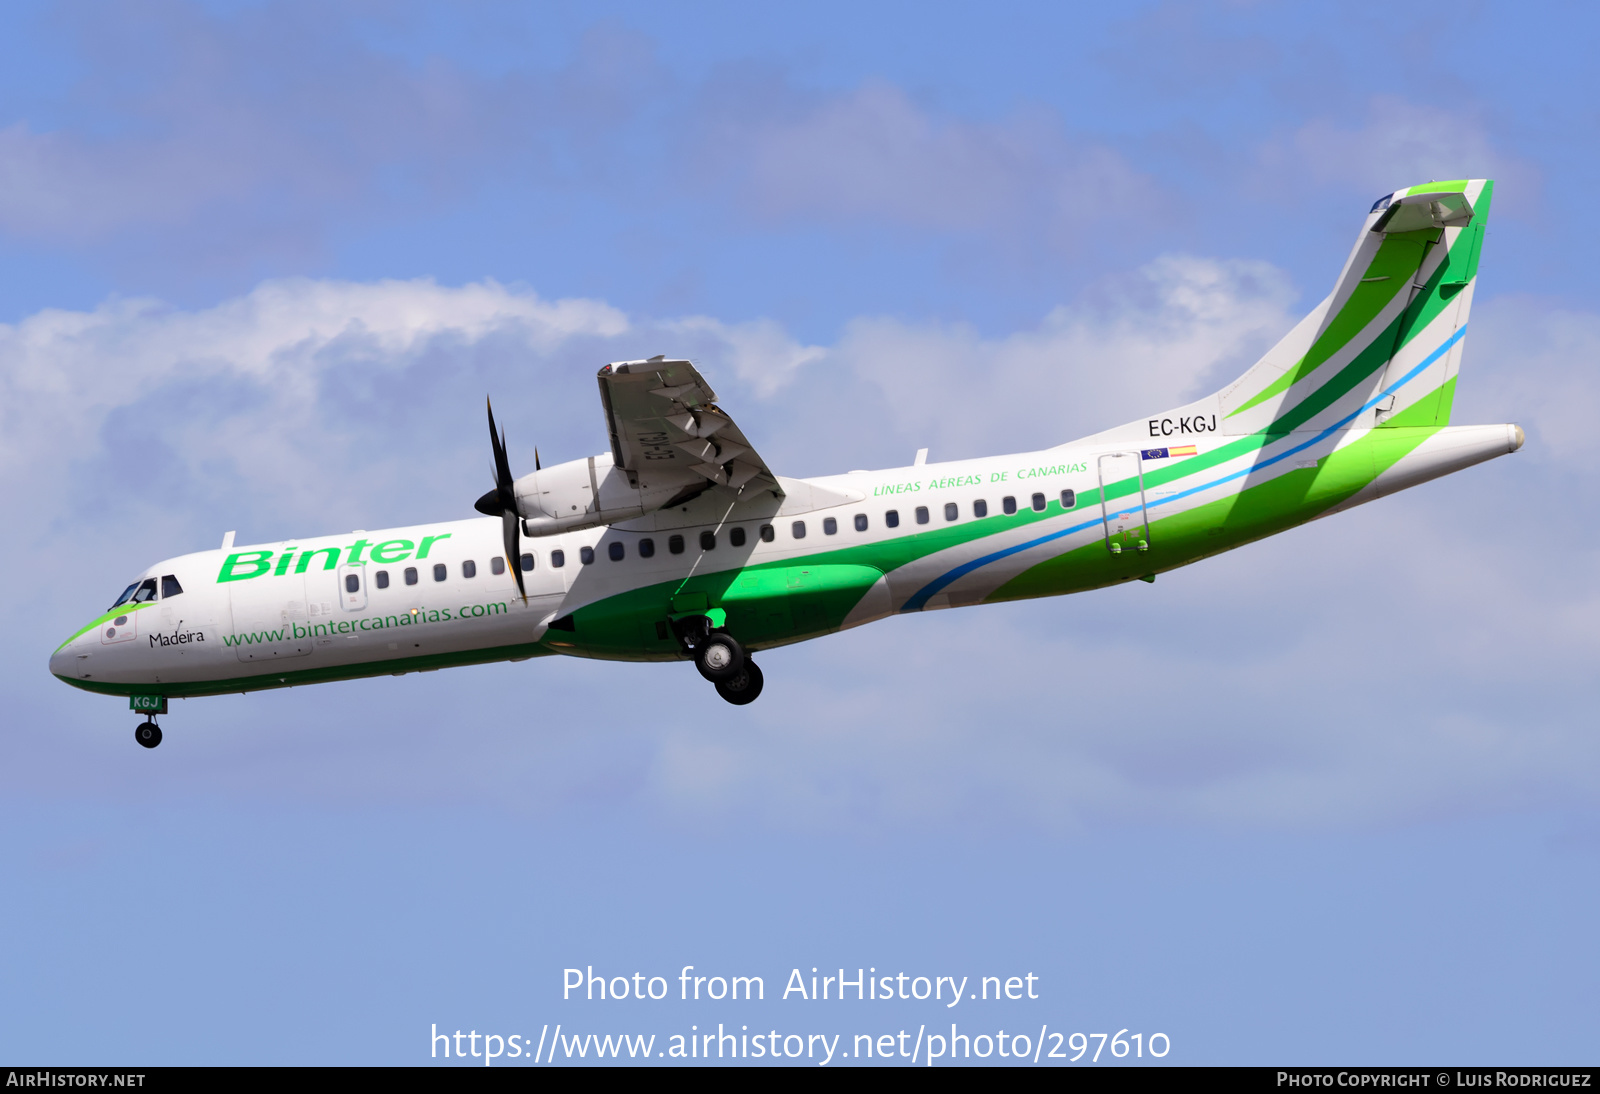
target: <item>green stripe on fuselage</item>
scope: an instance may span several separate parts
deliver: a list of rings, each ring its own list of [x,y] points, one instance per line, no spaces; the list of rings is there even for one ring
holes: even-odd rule
[[[627,591],[575,610],[572,632],[552,632],[545,638],[562,652],[611,658],[667,661],[683,657],[674,635],[659,635],[655,624],[666,622],[674,596],[698,593],[728,613],[728,629],[752,650],[766,648],[834,631],[883,574],[935,553],[970,544],[973,555],[983,551],[976,541],[1033,523],[1062,520],[1060,503],[1051,501],[1044,512],[1024,510],[872,543],[821,552],[794,560],[715,572]],[[1003,585],[988,600],[1050,595],[1109,585],[1186,564],[1303,522],[1346,500],[1436,429],[1414,429],[1401,422],[1378,441],[1371,434],[1321,460],[1317,468],[1262,471],[1263,480],[1227,498],[1153,520],[1151,550],[1113,556],[1099,539],[1034,567]],[[1146,491],[1194,476],[1284,437],[1260,434],[1241,438],[1175,466],[1145,473]],[[1094,518],[1101,503],[1099,489],[1080,491],[1073,512]],[[1108,486],[1110,499],[1137,496],[1138,481],[1134,477]]]
[[[988,602],[1055,595],[1092,589],[1183,566],[1311,520],[1347,500],[1439,430],[1430,422],[1424,427],[1410,426],[1405,420],[1415,407],[1395,416],[1396,425],[1373,431],[1320,460],[1316,468],[1267,469],[1259,482],[1225,498],[1150,520],[1149,550],[1113,556],[1099,540],[1037,564],[1008,581],[984,599]]]
[[[155,606],[156,601],[148,601],[133,605],[125,604],[113,607],[71,635],[56,648],[56,653],[82,635],[103,625],[120,616],[128,615]]]

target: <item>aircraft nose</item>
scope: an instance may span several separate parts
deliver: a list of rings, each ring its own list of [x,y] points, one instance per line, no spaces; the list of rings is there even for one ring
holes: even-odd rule
[[[49,660],[50,671],[56,676],[71,679],[79,675],[77,666],[78,655],[88,651],[81,648],[88,635],[79,635],[66,642],[53,653]]]
[[[70,676],[70,666],[74,656],[72,651],[75,641],[69,641],[51,655],[49,665],[51,673],[58,676]]]

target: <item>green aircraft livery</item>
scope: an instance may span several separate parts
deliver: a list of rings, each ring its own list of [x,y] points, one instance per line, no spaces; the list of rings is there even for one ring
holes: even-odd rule
[[[1459,180],[1416,185],[1376,201],[1330,294],[1239,379],[1205,398],[1043,451],[889,469],[802,480],[769,469],[690,361],[661,358],[606,364],[597,379],[611,450],[514,478],[490,410],[497,487],[478,500],[474,519],[239,547],[229,532],[220,549],[179,556],[148,568],[103,612],[52,653],[50,671],[73,687],[125,697],[146,716],[136,739],[154,748],[167,700],[558,654],[622,661],[689,660],[729,703],[750,703],[764,687],[753,654],[903,613],[1070,593],[1142,579],[1518,449],[1524,436],[1518,426],[1449,424],[1493,181]]]

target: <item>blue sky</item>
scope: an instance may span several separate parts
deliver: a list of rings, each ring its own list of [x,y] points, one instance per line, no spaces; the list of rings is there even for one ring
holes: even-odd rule
[[[9,762],[1,768],[0,1055],[34,1062],[422,1062],[430,1026],[525,1034],[550,1025],[667,1035],[717,1021],[851,1035],[950,1021],[920,1002],[822,1012],[790,999],[746,1007],[561,1002],[560,971],[571,964],[675,977],[684,964],[764,976],[771,992],[797,967],[1041,976],[1041,996],[958,1019],[1010,1028],[1166,1032],[1175,1063],[1577,1062],[1592,1057],[1598,872],[1593,459],[1600,325],[1582,196],[1595,173],[1594,15],[1583,5],[1461,6],[1450,14],[1354,4],[580,5],[12,4],[0,18],[0,443],[15,593],[3,612]],[[130,713],[50,679],[47,652],[153,559],[241,541],[462,516],[488,483],[479,400],[493,393],[518,464],[586,455],[605,445],[590,372],[601,362],[663,352],[693,356],[772,465],[797,476],[1046,446],[1173,404],[1233,378],[1326,292],[1372,199],[1403,185],[1466,174],[1499,180],[1455,420],[1522,423],[1530,444],[1509,458],[1143,584],[1070,598],[901,618],[766,656],[767,695],[742,711],[714,702],[690,669],[548,660],[176,704],[156,753],[134,747]]]

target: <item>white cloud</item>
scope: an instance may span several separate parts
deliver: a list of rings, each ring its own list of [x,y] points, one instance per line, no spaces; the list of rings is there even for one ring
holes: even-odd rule
[[[724,362],[760,397],[770,397],[780,390],[806,366],[822,359],[826,352],[823,347],[799,344],[775,321],[762,319],[729,325],[702,315],[663,322],[662,330],[701,345],[707,340],[725,347]]]
[[[921,108],[894,86],[876,83],[820,102],[789,119],[767,115],[721,129],[713,156],[744,176],[744,199],[766,217],[810,216],[900,224],[961,233],[1002,230],[1068,242],[1097,222],[1159,219],[1161,204],[1154,184],[1109,147],[1069,136],[1056,118],[1043,113],[1021,114],[994,124],[944,118]]]
[[[1259,161],[1266,174],[1265,187],[1292,196],[1307,181],[1319,184],[1348,184],[1365,187],[1374,197],[1432,179],[1489,178],[1512,182],[1514,190],[1531,191],[1537,183],[1533,169],[1494,144],[1485,125],[1469,111],[1444,109],[1391,96],[1374,96],[1369,102],[1366,123],[1352,128],[1324,118],[1311,120],[1286,135],[1263,145]]]
[[[937,460],[1014,447],[1046,447],[1169,407],[1215,388],[1242,372],[1299,318],[1288,311],[1296,295],[1283,273],[1264,263],[1165,256],[1126,277],[1102,285],[1092,299],[1055,308],[1037,328],[989,339],[967,326],[917,325],[883,317],[856,320],[833,353],[862,380],[877,387],[901,432],[927,441]]]
[[[218,13],[187,4],[164,4],[133,12],[107,8],[91,20],[64,19],[53,42],[82,74],[44,101],[39,116],[0,116],[0,230],[25,238],[97,246],[122,235],[139,241],[140,269],[165,256],[192,267],[197,255],[248,266],[281,249],[314,253],[326,236],[382,211],[437,205],[508,171],[537,183],[594,173],[610,150],[605,144],[637,111],[661,96],[662,73],[641,37],[613,24],[586,33],[565,65],[550,71],[533,64],[490,76],[458,63],[405,15],[396,13],[391,30],[420,33],[426,55],[415,60],[395,55],[348,11],[242,8]],[[564,144],[568,156],[556,167],[551,146]]]
[[[326,381],[356,363],[368,373],[398,372],[437,339],[477,342],[496,330],[513,327],[530,351],[537,352],[579,335],[613,336],[627,329],[628,319],[609,306],[580,300],[550,302],[491,283],[448,289],[426,281],[358,284],[301,280],[266,283],[251,293],[202,311],[184,312],[147,300],[112,300],[91,312],[44,311],[13,325],[0,325],[0,421],[4,424],[0,463],[13,482],[57,479],[47,471],[62,448],[87,456],[114,418],[118,432],[165,441],[210,461],[227,452],[240,468],[275,468],[274,473],[247,475],[258,488],[317,480],[315,464],[339,443],[326,437],[311,444],[311,434],[341,410],[323,405]],[[138,405],[157,392],[169,401],[216,383],[235,392],[220,418]]]
[[[140,155],[121,145],[93,148],[72,137],[57,133],[36,133],[24,122],[0,129],[0,229],[26,237],[64,237],[70,239],[92,237],[141,215],[155,223],[170,222],[177,206],[196,192],[197,180],[216,178],[214,166],[165,157],[160,153]],[[167,160],[162,170],[152,170],[152,160]],[[179,176],[188,184],[177,186]]]
[[[1486,374],[1481,390],[1466,389],[1462,397],[1474,405],[1502,405],[1531,431],[1530,455],[1533,459],[1582,466],[1591,456],[1589,437],[1600,418],[1600,389],[1594,381],[1591,364],[1600,359],[1600,316],[1525,296],[1502,298],[1483,308],[1475,308],[1471,346],[1464,370],[1482,369]]]
[[[425,280],[370,283],[292,280],[265,283],[248,294],[196,312],[174,309],[155,301],[114,299],[89,312],[47,310],[0,329],[0,463],[10,507],[47,510],[69,488],[108,514],[128,503],[129,446],[169,452],[168,486],[196,496],[245,495],[262,514],[298,521],[348,505],[349,481],[326,473],[334,465],[367,485],[361,495],[451,496],[454,462],[429,460],[426,472],[398,467],[392,434],[431,419],[429,447],[467,452],[475,474],[483,448],[482,392],[494,392],[501,407],[533,407],[507,422],[514,444],[541,441],[548,456],[570,431],[586,453],[605,448],[591,378],[603,361],[640,356],[641,345],[680,350],[686,341],[737,396],[741,381],[763,395],[778,390],[817,350],[799,345],[770,322],[725,325],[701,316],[654,325],[593,300],[546,301],[531,292],[487,282],[447,288]]]

